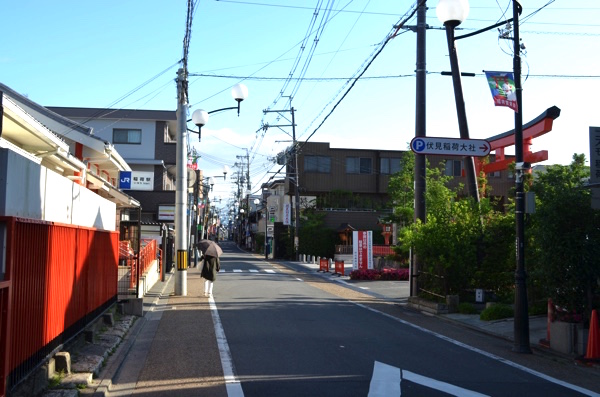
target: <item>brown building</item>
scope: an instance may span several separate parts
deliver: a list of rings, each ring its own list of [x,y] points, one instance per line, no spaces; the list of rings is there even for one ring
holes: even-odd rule
[[[326,219],[327,226],[335,229],[343,222],[351,224],[354,228],[378,230],[377,222],[379,217],[391,213],[392,207],[389,201],[388,186],[392,175],[400,170],[400,160],[406,151],[365,149],[331,148],[329,143],[317,142],[298,142],[298,170],[301,201],[313,200],[318,209],[329,212]],[[455,177],[449,187],[466,184],[463,159],[459,157],[427,155],[429,167],[437,167],[444,163],[445,174]],[[498,171],[488,176],[489,195],[500,199],[501,203],[505,203],[510,190],[515,185],[510,171]],[[295,176],[292,158],[287,163],[286,194],[295,194]]]

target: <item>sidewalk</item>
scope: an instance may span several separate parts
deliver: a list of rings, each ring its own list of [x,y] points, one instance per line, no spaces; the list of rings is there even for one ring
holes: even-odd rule
[[[214,342],[216,338],[208,299],[203,296],[203,281],[197,268],[189,268],[187,274],[187,296],[174,296],[176,274],[166,274],[164,282],[158,282],[144,298],[144,316],[138,320],[127,336],[118,352],[114,353],[115,359],[100,376],[102,381],[94,396],[135,396],[153,395],[185,397],[190,396],[227,396],[218,348]]]

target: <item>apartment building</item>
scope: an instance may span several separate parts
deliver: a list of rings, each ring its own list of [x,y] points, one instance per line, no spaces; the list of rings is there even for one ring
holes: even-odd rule
[[[47,107],[52,111],[91,128],[93,135],[112,144],[122,156],[131,168],[131,189],[123,189],[141,203],[141,223],[173,223],[175,210],[176,111],[114,109],[65,107]]]
[[[327,226],[336,229],[341,223],[350,223],[353,227],[378,230],[377,223],[380,217],[390,213],[392,209],[389,200],[388,186],[392,175],[400,170],[402,157],[406,151],[383,150],[352,148],[332,148],[328,142],[298,142],[299,148],[298,161],[299,192],[301,197],[312,197],[317,208],[327,212],[326,222]],[[460,184],[466,184],[463,159],[459,157],[427,156],[430,167],[437,167],[444,163],[444,174],[454,177],[448,187],[456,187]],[[514,186],[514,179],[509,171],[503,170],[488,175],[489,194],[504,203],[509,193],[509,189]],[[285,194],[293,195],[295,191],[293,161],[288,161],[287,172],[290,177],[286,179]]]

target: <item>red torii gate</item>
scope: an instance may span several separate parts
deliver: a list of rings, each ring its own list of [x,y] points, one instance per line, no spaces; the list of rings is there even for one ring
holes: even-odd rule
[[[531,148],[532,140],[552,130],[553,121],[560,116],[560,109],[553,105],[536,118],[523,126],[523,161],[530,163],[537,163],[548,159],[548,151],[544,150],[536,152],[531,152]],[[478,176],[482,170],[486,174],[507,169],[509,164],[514,161],[514,157],[505,158],[505,148],[510,146],[515,145],[515,131],[513,130],[485,139],[490,143],[491,151],[495,149],[495,161],[484,165],[483,160],[476,158],[476,172]]]

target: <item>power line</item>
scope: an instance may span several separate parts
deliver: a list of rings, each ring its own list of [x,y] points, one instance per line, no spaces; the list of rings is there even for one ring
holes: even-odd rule
[[[302,80],[309,81],[323,82],[332,81],[365,80],[395,79],[402,78],[415,77],[414,73],[409,74],[373,76],[353,77],[324,77],[316,78],[308,77],[302,78]],[[222,75],[201,74],[198,76],[213,78],[235,79],[238,80],[242,79],[246,80],[263,81],[279,81],[289,79],[286,77],[277,77],[255,76]],[[595,78],[600,77],[600,75],[574,75],[552,74],[538,74],[529,76],[534,77],[566,78]],[[427,71],[428,74],[441,74],[442,72]],[[483,76],[484,74],[480,73],[475,76]]]

